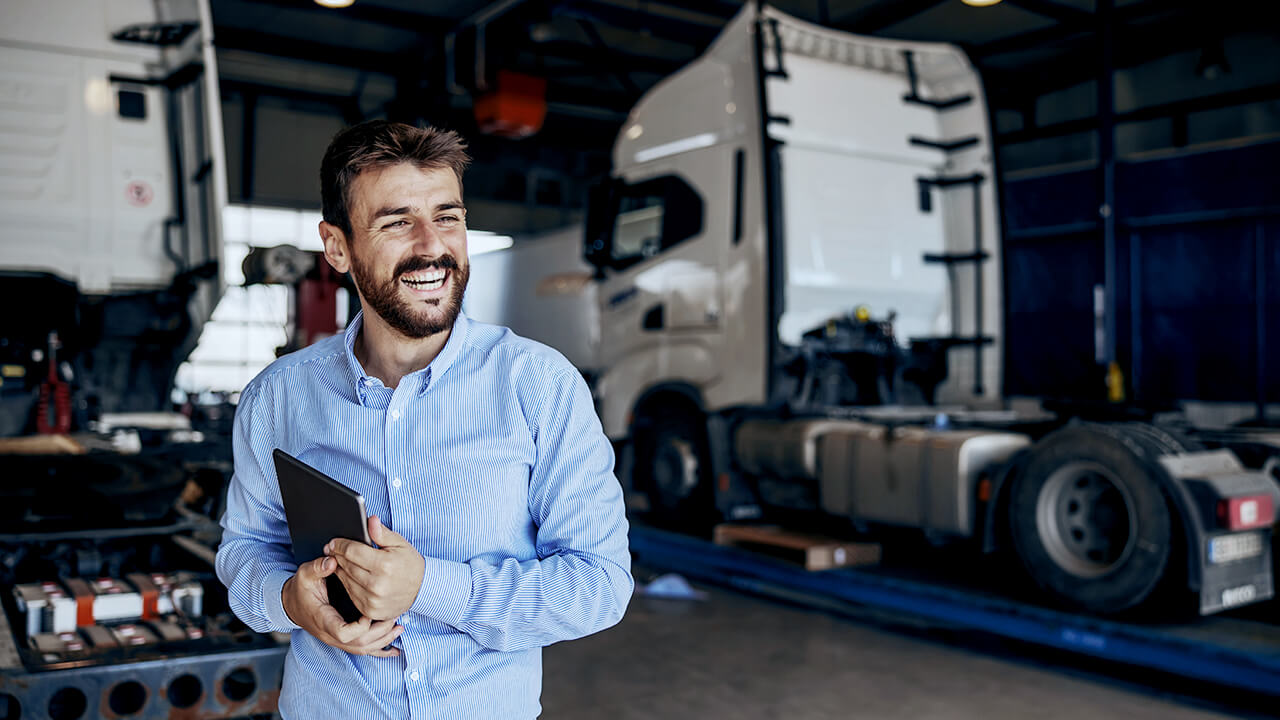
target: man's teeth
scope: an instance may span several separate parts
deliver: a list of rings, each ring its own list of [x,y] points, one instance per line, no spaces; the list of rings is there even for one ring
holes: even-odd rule
[[[405,274],[402,278],[405,283],[415,289],[425,289],[429,290],[438,288],[442,285],[446,275],[446,271],[442,270],[427,271]]]

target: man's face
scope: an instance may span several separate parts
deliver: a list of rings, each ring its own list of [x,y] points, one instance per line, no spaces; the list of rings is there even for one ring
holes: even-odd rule
[[[420,169],[406,162],[391,167],[367,171],[358,176],[352,184],[350,210],[352,236],[348,240],[351,273],[368,310],[372,310],[392,328],[408,338],[423,338],[450,329],[458,316],[469,275],[464,207],[457,177],[451,169]]]

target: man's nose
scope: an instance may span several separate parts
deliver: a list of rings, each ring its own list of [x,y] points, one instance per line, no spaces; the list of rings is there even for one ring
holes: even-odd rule
[[[447,253],[448,249],[441,232],[429,223],[419,225],[419,231],[415,234],[413,250],[415,254],[423,255],[429,257],[437,258]]]

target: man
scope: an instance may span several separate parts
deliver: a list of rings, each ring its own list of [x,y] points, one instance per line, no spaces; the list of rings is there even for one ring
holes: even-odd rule
[[[633,589],[620,487],[612,474],[613,456],[580,375],[559,353],[500,328],[471,321],[459,312],[469,273],[461,176],[469,160],[456,133],[373,120],[339,132],[324,155],[321,169],[324,257],[338,272],[351,272],[363,308],[344,333],[277,360],[242,392],[234,430],[235,474],[229,488],[217,568],[236,614],[255,630],[292,632],[279,707],[284,718],[534,718],[540,713],[541,647],[601,630],[620,621]],[[370,510],[369,533],[377,548],[340,538],[329,542],[322,557],[296,567],[271,456],[278,447],[362,493]],[[364,617],[347,624],[328,602],[325,578],[333,573],[341,580]]]

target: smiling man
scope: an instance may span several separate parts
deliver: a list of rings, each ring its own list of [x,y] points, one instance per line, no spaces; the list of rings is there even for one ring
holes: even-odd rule
[[[323,157],[321,177],[324,222],[318,226],[329,264],[354,278],[362,309],[344,333],[277,360],[244,388],[234,430],[235,474],[229,488],[216,566],[237,615],[255,630],[293,633],[279,704],[284,718],[534,718],[540,713],[541,647],[608,628],[622,617],[632,590],[624,510],[611,452],[581,376],[558,352],[500,328],[471,321],[459,311],[469,275],[461,178],[469,161],[462,140],[452,132],[373,120],[339,132]],[[335,538],[321,558],[295,565],[271,453],[279,447],[363,494],[370,512],[369,533],[376,547]],[[324,579],[336,573],[364,616],[348,624],[329,603]]]

